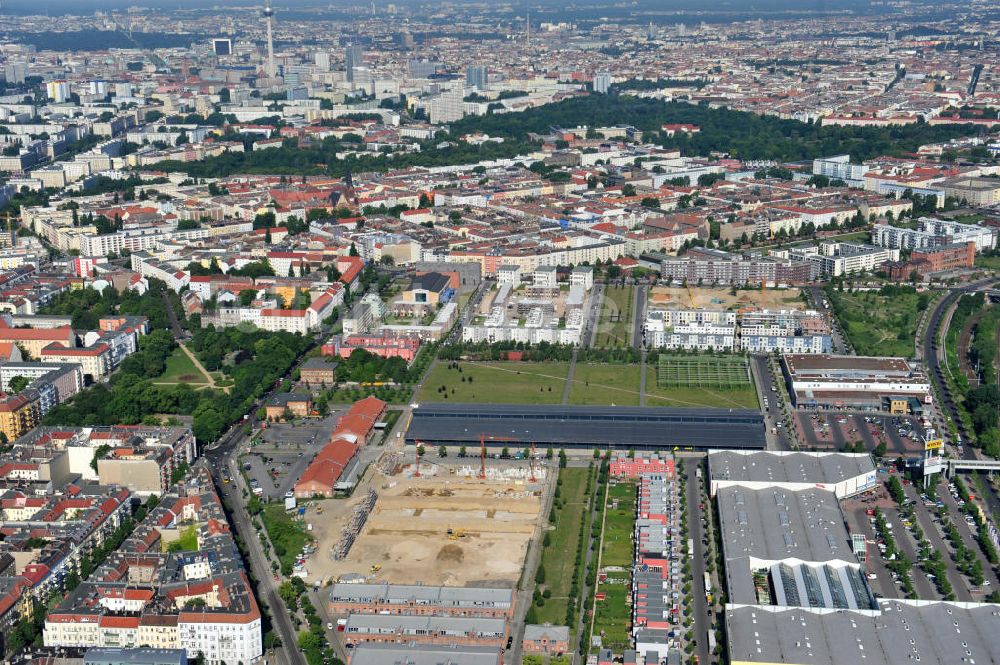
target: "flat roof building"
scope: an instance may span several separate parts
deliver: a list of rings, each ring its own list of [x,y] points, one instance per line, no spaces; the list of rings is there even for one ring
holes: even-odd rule
[[[187,665],[187,653],[185,649],[131,648],[117,648],[99,647],[87,649],[83,657],[83,665]]]
[[[874,463],[868,454],[831,453],[778,451],[749,451],[725,450],[709,452],[708,463],[711,493],[714,497],[721,488],[739,486],[751,489],[780,488],[791,491],[813,488],[832,491],[837,498],[845,498],[873,488],[876,483],[876,473]]]
[[[502,653],[500,647],[476,647],[472,646],[452,647],[447,646],[410,644],[406,645],[365,643],[354,648],[350,661],[351,665],[500,665],[502,661]]]
[[[799,408],[852,409],[879,411],[883,410],[883,397],[890,395],[911,395],[925,402],[930,400],[930,384],[923,372],[902,358],[800,354],[789,354],[782,357],[781,363],[783,375],[794,405]]]
[[[740,409],[703,409],[530,405],[470,404],[426,404],[414,410],[406,441],[409,445],[419,441],[426,445],[475,445],[483,435],[488,446],[506,446],[533,443],[541,447],[554,446],[579,449],[606,448],[630,448],[667,451],[676,447],[702,449],[718,448],[763,449],[765,445],[763,416],[760,412]]]
[[[879,603],[881,612],[874,616],[848,611],[818,613],[796,608],[748,606],[726,608],[725,619],[730,661],[733,665],[782,663],[788,665],[895,665],[918,662],[922,665],[945,665],[1000,662],[1000,641],[996,638],[1000,623],[1000,611],[995,605],[970,603],[896,600],[883,600]]]

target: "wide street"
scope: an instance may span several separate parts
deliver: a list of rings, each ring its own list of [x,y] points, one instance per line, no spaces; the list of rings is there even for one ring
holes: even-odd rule
[[[685,493],[687,508],[688,537],[693,541],[694,549],[693,556],[689,559],[691,580],[692,607],[694,620],[693,638],[696,642],[696,652],[699,656],[699,663],[708,663],[708,631],[712,630],[704,584],[704,575],[706,571],[706,555],[707,549],[704,542],[705,533],[703,527],[704,511],[699,508],[702,503],[700,480],[697,476],[697,471],[701,468],[702,458],[687,458],[683,461],[686,478]]]

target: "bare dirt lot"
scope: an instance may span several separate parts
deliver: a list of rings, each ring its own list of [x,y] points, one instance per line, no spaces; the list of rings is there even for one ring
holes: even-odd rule
[[[528,543],[539,525],[540,492],[530,491],[521,483],[461,478],[445,471],[434,477],[376,476],[373,485],[379,496],[374,508],[346,558],[335,562],[330,555],[352,510],[367,490],[358,492],[348,501],[327,500],[322,502],[324,514],[318,515],[313,507],[307,512],[306,521],[313,523],[319,549],[308,561],[309,580],[335,578],[352,573],[369,576],[371,581],[405,584],[417,583],[454,586],[488,584],[514,585],[520,575]],[[370,572],[373,565],[382,567],[376,573]]]
[[[648,300],[650,308],[686,309],[691,308],[692,299],[696,308],[736,310],[745,307],[755,307],[772,310],[779,309],[804,309],[805,305],[800,297],[800,291],[796,289],[737,290],[735,297],[729,288],[709,288],[692,286],[689,290],[683,287],[667,287],[657,286],[650,289]]]

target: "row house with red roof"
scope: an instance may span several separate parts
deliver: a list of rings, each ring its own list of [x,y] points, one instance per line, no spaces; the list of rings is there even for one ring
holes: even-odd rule
[[[295,496],[299,498],[310,498],[314,496],[332,496],[335,488],[343,473],[355,457],[359,449],[365,445],[376,424],[385,412],[387,403],[373,397],[368,397],[355,403],[338,421],[330,436],[330,440],[311,462],[296,482],[294,488]]]

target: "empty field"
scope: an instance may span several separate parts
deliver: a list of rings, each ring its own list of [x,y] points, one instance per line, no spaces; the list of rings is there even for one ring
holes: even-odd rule
[[[636,485],[631,482],[622,482],[609,487],[605,517],[601,563],[601,567],[617,567],[630,568],[633,561],[633,549],[632,542],[635,519],[636,501]]]
[[[657,386],[665,388],[686,387],[730,389],[748,387],[751,383],[747,361],[744,357],[733,355],[706,356],[692,355],[676,355],[661,353],[658,358]]]
[[[591,471],[586,468],[566,468],[560,470],[559,476],[562,480],[560,491],[561,508],[557,509],[557,517],[554,528],[548,531],[548,544],[543,549],[540,566],[545,570],[545,580],[538,590],[548,589],[552,594],[541,607],[533,607],[537,623],[550,623],[565,626],[569,596],[576,571],[576,555],[581,533],[581,518],[588,505],[588,498],[585,493],[587,478]]]
[[[851,344],[859,355],[911,357],[915,352],[914,342],[916,329],[921,311],[926,308],[932,295],[925,293],[918,294],[912,287],[898,286],[887,286],[878,291],[860,292],[855,293],[832,291],[830,301],[834,312]]]
[[[370,574],[374,565],[380,569],[370,578],[372,582],[458,586],[482,584],[513,585],[520,576],[528,543],[539,524],[540,497],[537,492],[506,482],[459,478],[426,477],[405,479],[397,477],[394,482],[378,488],[379,497],[371,514],[345,559],[336,561],[330,558],[330,548],[339,541],[343,520],[336,520],[337,526],[318,525],[320,548],[309,567],[315,570],[319,578],[336,577],[349,573]]]
[[[630,346],[632,341],[633,291],[634,287],[630,285],[624,287],[614,286],[605,287],[595,341],[595,345],[599,347]]]
[[[689,288],[656,286],[649,290],[649,304],[651,308],[684,309],[695,308],[735,310],[745,307],[758,307],[764,309],[804,309],[805,305],[801,297],[799,289],[748,289],[736,290],[734,295],[732,289],[700,287],[693,286]]]
[[[640,365],[593,364],[578,362],[574,374],[574,381],[570,394],[569,403],[576,405],[600,405],[639,406],[639,391]]]
[[[164,373],[154,380],[158,383],[186,383],[194,385],[208,385],[209,379],[194,364],[190,357],[178,346],[167,359]]]
[[[560,404],[568,370],[568,362],[458,362],[456,368],[454,363],[439,362],[429,374],[415,398],[418,403],[451,401],[463,403],[552,404]]]

